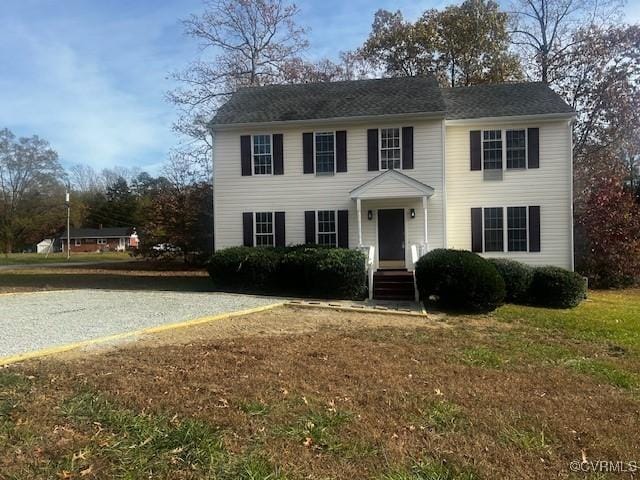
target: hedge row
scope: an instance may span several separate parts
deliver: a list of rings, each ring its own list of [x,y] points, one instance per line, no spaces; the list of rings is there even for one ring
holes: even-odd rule
[[[416,265],[416,281],[421,298],[426,300],[433,299],[443,306],[473,312],[485,312],[493,310],[506,301],[512,303],[533,305],[556,308],[569,308],[577,306],[586,296],[586,284],[581,276],[573,272],[557,267],[540,267],[534,268],[513,260],[499,259],[486,260],[473,252],[458,250],[437,249],[422,257]]]
[[[223,290],[286,295],[294,295],[323,298],[336,298],[359,299],[364,297],[366,290],[365,257],[362,252],[355,250],[305,245],[290,247],[274,248],[234,247],[217,251],[208,262],[208,272],[216,288]]]

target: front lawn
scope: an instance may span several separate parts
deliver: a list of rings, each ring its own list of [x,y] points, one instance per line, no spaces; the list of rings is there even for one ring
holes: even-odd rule
[[[640,398],[639,291],[591,293],[591,299],[573,312],[506,306],[487,316],[444,316],[432,319],[316,309],[284,308],[144,338],[134,344],[100,352],[83,352],[16,365],[0,370],[0,478],[233,479],[374,479],[385,480],[586,478],[569,470],[572,460],[638,461],[640,454]]]
[[[69,262],[73,263],[84,262],[103,262],[126,261],[131,261],[132,257],[128,252],[80,253],[71,253],[69,260],[66,253],[53,253],[46,256],[45,254],[25,253],[0,254],[0,265],[29,265],[53,263],[64,263]]]

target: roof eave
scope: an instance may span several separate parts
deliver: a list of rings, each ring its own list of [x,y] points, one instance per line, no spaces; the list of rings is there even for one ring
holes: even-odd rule
[[[533,120],[541,122],[547,121],[572,120],[576,117],[576,112],[561,112],[557,113],[535,114],[508,116],[480,117],[456,119],[445,119],[445,125],[458,126],[474,125],[492,123],[519,122],[525,122]]]
[[[334,117],[314,119],[307,119],[265,122],[251,122],[239,123],[217,124],[212,122],[208,125],[211,131],[229,130],[251,128],[255,128],[287,126],[310,125],[364,123],[374,121],[397,120],[395,119],[408,120],[419,119],[430,120],[434,119],[443,120],[446,112],[443,110],[431,112],[417,112],[394,114],[371,115],[363,116]]]

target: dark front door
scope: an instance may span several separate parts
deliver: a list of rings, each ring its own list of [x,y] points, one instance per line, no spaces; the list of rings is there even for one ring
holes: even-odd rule
[[[383,210],[378,210],[378,227],[379,259],[381,261],[404,262],[405,258],[405,250],[404,243],[405,239],[404,224],[404,209],[385,209]]]

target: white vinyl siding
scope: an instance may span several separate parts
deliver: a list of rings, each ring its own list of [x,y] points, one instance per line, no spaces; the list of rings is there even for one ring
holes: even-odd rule
[[[505,257],[533,265],[553,265],[571,269],[572,250],[571,239],[572,224],[571,211],[571,160],[569,155],[571,138],[568,121],[535,122],[512,123],[508,125],[496,123],[470,126],[448,125],[446,140],[447,240],[448,248],[471,249],[471,225],[470,212],[473,207],[510,206],[540,206],[540,252],[508,251],[508,238],[505,238],[505,252],[486,252],[481,255],[488,257]],[[525,129],[529,127],[539,127],[540,137],[540,168],[519,170],[504,169],[503,180],[499,182],[486,182],[481,175],[469,170],[470,155],[469,134],[470,130],[502,130]],[[505,230],[507,213],[505,209]]]
[[[434,188],[435,192],[428,202],[428,231],[430,248],[440,248],[444,246],[442,130],[444,124],[438,120],[427,120],[399,125],[395,123],[345,124],[327,126],[311,125],[279,127],[278,133],[283,133],[284,175],[273,175],[242,177],[238,167],[240,152],[239,136],[261,133],[250,129],[216,131],[214,144],[215,248],[219,249],[242,244],[242,212],[251,212],[286,211],[286,243],[292,245],[305,243],[304,211],[314,210],[349,210],[349,246],[358,246],[358,226],[355,203],[350,197],[350,191],[384,172],[368,171],[367,152],[367,128],[393,128],[411,125],[414,129],[414,168],[406,174]],[[340,175],[303,175],[302,134],[311,131],[324,132],[344,129],[347,133],[348,172]],[[406,186],[398,185],[398,190],[388,191],[389,199],[382,202],[362,201],[363,244],[376,245],[376,226],[377,208],[415,208],[417,218],[407,220],[407,262],[410,262],[410,244],[423,242],[424,217],[420,198],[401,199],[393,198]],[[369,221],[366,214],[370,208],[373,212],[373,220]]]

